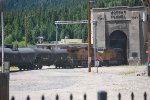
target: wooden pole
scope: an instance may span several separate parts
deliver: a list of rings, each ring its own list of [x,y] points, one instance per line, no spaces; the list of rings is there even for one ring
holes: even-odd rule
[[[2,0],[0,0],[0,13],[2,10]]]
[[[150,0],[147,0],[148,4],[148,64],[150,64]]]
[[[27,15],[25,15],[25,47],[27,47],[28,41],[28,35],[27,22]]]
[[[88,0],[88,72],[91,72],[91,18],[90,5],[90,0]]]
[[[147,0],[148,6],[148,76],[150,76],[150,0]]]

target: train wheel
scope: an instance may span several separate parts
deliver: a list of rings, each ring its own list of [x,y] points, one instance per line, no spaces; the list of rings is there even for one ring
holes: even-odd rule
[[[42,69],[42,65],[35,65],[34,69],[36,70],[41,69]]]
[[[37,68],[42,69],[42,65],[38,65],[40,66]]]
[[[22,67],[18,66],[20,67],[18,67],[20,71],[22,71]]]
[[[76,65],[75,68],[78,68],[78,65]]]
[[[29,65],[25,65],[24,68],[24,70],[30,70],[30,66]]]
[[[38,65],[34,65],[34,68],[33,69],[37,70],[38,69]]]
[[[67,69],[67,67],[65,66],[61,67],[64,69]]]
[[[30,70],[33,70],[34,69],[33,64],[31,67],[30,65]]]
[[[26,66],[22,66],[22,70],[26,70]]]
[[[59,68],[60,70],[60,67],[56,65],[55,66],[57,70]]]

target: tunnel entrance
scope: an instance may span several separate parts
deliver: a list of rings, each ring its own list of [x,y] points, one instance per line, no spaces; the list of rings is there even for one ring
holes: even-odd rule
[[[127,64],[127,37],[125,33],[121,31],[117,30],[117,31],[112,32],[110,36],[109,37],[110,41],[109,46],[110,44],[110,48],[115,49],[121,49],[122,51],[121,56],[122,58],[120,59],[123,59],[123,63],[121,64]]]

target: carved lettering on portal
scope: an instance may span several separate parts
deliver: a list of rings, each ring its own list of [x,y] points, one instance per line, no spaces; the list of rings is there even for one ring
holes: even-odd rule
[[[104,17],[101,15],[100,15],[96,18],[99,20],[104,20]]]
[[[120,10],[115,10],[117,11],[113,11],[109,12],[111,13],[111,19],[115,19],[113,20],[120,19],[126,19],[126,11]]]

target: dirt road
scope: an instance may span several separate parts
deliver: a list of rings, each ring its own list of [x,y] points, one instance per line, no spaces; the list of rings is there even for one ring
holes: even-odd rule
[[[87,100],[97,100],[97,92],[101,90],[104,90],[108,92],[108,100],[117,100],[118,93],[120,92],[122,96],[122,100],[130,100],[131,91],[132,92],[134,92],[135,96],[135,100],[143,100],[143,92],[147,92],[148,96],[148,100],[150,100],[150,77],[147,76],[147,70],[146,66],[114,66],[112,67],[99,67],[98,70],[98,74],[97,72],[97,68],[92,68],[92,72],[90,73],[89,73],[87,68],[64,69],[52,69],[54,68],[46,69],[44,68],[41,70],[24,71],[20,72],[10,73],[10,98],[15,95],[16,100],[25,100],[26,96],[30,95],[32,100],[40,100],[41,96],[41,95],[45,95],[46,99],[47,100],[55,100],[55,95],[59,93],[60,99],[61,100],[69,100],[69,95],[72,93],[74,97],[74,100],[83,100],[83,96],[85,92],[87,95]]]

